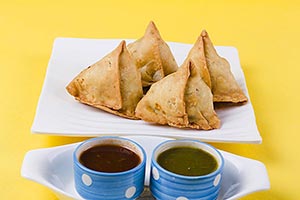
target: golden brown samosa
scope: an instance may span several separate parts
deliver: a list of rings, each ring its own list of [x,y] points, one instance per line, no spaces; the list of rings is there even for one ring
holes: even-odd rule
[[[145,121],[162,124],[167,124],[174,127],[185,128],[203,129],[207,130],[220,127],[220,122],[213,108],[213,99],[210,88],[206,84],[201,77],[199,68],[195,67],[192,61],[186,62],[174,73],[153,84],[147,93],[138,104],[136,110],[136,115]]]
[[[177,72],[173,73],[157,82],[152,85],[149,90],[146,94],[140,101],[137,106],[136,111],[136,116],[146,121],[151,122],[162,124],[169,124],[170,126],[181,127],[186,127],[188,124],[188,118],[185,107],[184,97],[184,93],[186,85],[187,80],[189,76],[189,72],[188,68],[184,67],[185,68],[180,68]]]
[[[204,46],[203,39],[200,35],[195,43],[189,52],[188,55],[185,60],[184,63],[192,61],[195,66],[200,69],[200,75],[204,82],[211,88],[211,83],[209,71],[207,67],[206,59],[205,57],[204,50]]]
[[[214,109],[213,100],[213,95],[210,88],[205,82],[201,76],[204,66],[202,62],[197,66],[193,64],[193,61],[188,63],[190,70],[190,74],[185,91],[185,97],[186,108],[188,115],[189,123],[189,127],[198,129],[202,129],[206,130],[220,128],[220,121]]]
[[[169,47],[166,42],[162,39],[158,30],[153,21],[151,21],[148,26],[143,37],[137,40],[132,43],[128,44],[128,49],[135,61],[135,62],[141,73],[143,87],[149,86],[161,79],[165,76],[174,72],[178,70],[178,66],[172,53]]]
[[[126,47],[125,41],[122,41],[116,49],[94,64],[85,69],[70,82],[66,88],[69,93],[78,101],[120,116],[132,119],[137,119],[135,116],[135,109],[137,104],[143,95],[141,79],[140,74],[133,60]]]
[[[220,57],[217,53],[209,37],[207,31],[203,30],[200,36],[203,38],[205,55],[208,69],[210,74],[211,82],[211,87],[213,95],[214,102],[231,102],[235,103],[246,102],[247,98],[238,84],[233,75],[231,71],[229,62],[224,58]]]

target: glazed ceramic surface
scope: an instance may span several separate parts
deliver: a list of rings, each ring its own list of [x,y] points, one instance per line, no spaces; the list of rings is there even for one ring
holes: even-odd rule
[[[59,199],[82,199],[75,189],[73,173],[73,160],[72,156],[73,152],[79,143],[78,143],[55,147],[32,150],[25,155],[21,171],[21,175],[25,178],[39,183],[49,188],[57,195]],[[221,186],[218,200],[230,200],[239,198],[255,191],[266,190],[270,188],[269,178],[264,164],[258,161],[250,159],[219,150],[224,158],[224,166]],[[168,140],[172,140],[171,138],[151,136],[127,136],[125,137],[135,141],[141,145],[145,150],[147,157],[151,159],[152,152],[157,145]],[[152,200],[153,198],[149,192],[148,188],[150,173],[150,159],[148,159],[146,164],[145,187],[145,191],[139,199]]]
[[[151,160],[150,188],[153,196],[158,200],[163,200],[167,199],[172,200],[216,200],[219,193],[222,180],[222,175],[224,164],[224,159],[222,155],[219,151],[210,145],[196,140],[185,140],[171,140],[164,142],[160,144],[153,150],[153,154]],[[199,176],[186,176],[177,174],[167,170],[160,166],[157,160],[158,156],[165,151],[177,147],[188,147],[200,149],[207,152],[215,158],[218,166],[216,170],[208,174]]]
[[[73,154],[74,172],[74,181],[76,190],[80,195],[82,197],[86,199],[103,200],[115,200],[126,199],[130,200],[135,199],[140,196],[144,189],[145,166],[146,162],[146,156],[145,152],[141,146],[137,143],[131,140],[126,138],[116,137],[101,137],[97,138],[90,139],[78,145]],[[110,173],[108,172],[101,172],[90,169],[80,163],[79,158],[82,153],[88,149],[95,146],[100,145],[108,145],[116,145],[124,147],[131,150],[137,155],[138,155],[141,161],[137,166],[131,169],[126,171]]]

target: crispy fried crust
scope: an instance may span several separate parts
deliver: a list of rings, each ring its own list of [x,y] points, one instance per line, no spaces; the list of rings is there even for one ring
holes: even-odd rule
[[[118,47],[110,53],[100,60],[86,69],[85,69],[70,82],[66,88],[69,93],[82,103],[90,105],[120,116],[133,119],[136,119],[135,114],[135,107],[143,95],[140,75],[126,47],[125,41],[122,41]]]
[[[188,126],[191,128],[208,130],[213,129],[220,128],[220,121],[214,109],[213,100],[213,96],[210,89],[201,76],[201,69],[205,65],[200,65],[196,66],[191,60],[188,63],[190,70],[190,76],[188,80],[186,88],[184,97],[186,105],[186,109],[188,114],[189,124]]]
[[[138,104],[136,110],[136,115],[146,121],[161,124],[168,124],[168,125],[180,128],[186,128],[203,129],[207,130],[220,127],[220,122],[213,108],[213,98],[210,89],[202,79],[200,73],[200,67],[196,67],[191,61],[187,61],[178,70],[178,71],[164,78],[151,86],[151,88]]]
[[[172,53],[168,45],[164,41],[161,37],[159,32],[153,21],[151,21],[148,26],[143,37],[128,45],[128,49],[135,61],[135,62],[141,73],[143,87],[149,86],[161,79],[165,76],[174,72],[177,70],[178,66]]]
[[[207,31],[203,30],[200,36],[203,38],[205,55],[208,69],[210,74],[212,87],[211,87],[214,98],[214,102],[234,102],[232,103],[246,102],[247,98],[244,94],[242,90],[239,86],[234,77],[230,69],[230,65],[228,61],[224,58],[220,57],[217,53],[209,37]]]
[[[168,45],[162,39],[154,23],[150,22],[144,36],[138,40],[128,45],[128,51],[124,40],[118,47],[99,61],[80,72],[66,87],[67,91],[78,101],[120,116],[132,119],[142,119],[146,121],[161,124],[167,124],[174,127],[200,129],[207,130],[220,128],[221,124],[219,119],[214,109],[213,102],[228,102],[237,103],[246,102],[247,98],[239,86],[230,70],[230,65],[227,60],[218,55],[205,29],[200,35],[180,68],[177,65]],[[142,99],[143,87],[151,87]]]
[[[188,118],[185,107],[184,97],[184,93],[187,80],[189,76],[189,69],[186,67],[181,67],[177,72],[173,73],[159,81],[153,84],[149,90],[146,94],[141,100],[138,104],[136,110],[136,116],[146,121],[161,124],[168,124],[171,126],[182,128],[183,127],[187,127],[188,123]]]
[[[203,39],[200,35],[197,40],[189,52],[188,55],[185,60],[184,63],[192,61],[195,66],[200,69],[200,75],[203,81],[211,88],[211,83],[209,71],[207,67],[206,59],[205,57],[204,50],[204,46]]]
[[[96,107],[104,106],[113,109],[117,110],[122,108],[122,102],[120,86],[119,57],[122,51],[122,44],[117,47],[117,48],[100,60],[94,64],[85,69],[70,82],[66,88],[69,93],[77,100],[83,103]]]

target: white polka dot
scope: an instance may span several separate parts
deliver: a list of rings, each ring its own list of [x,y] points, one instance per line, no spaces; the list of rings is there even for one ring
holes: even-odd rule
[[[125,197],[128,198],[129,198],[133,197],[136,192],[136,188],[137,187],[133,186],[129,188],[128,188],[125,193]]]
[[[90,186],[92,184],[92,180],[90,176],[86,174],[83,174],[81,178],[82,178],[82,182],[87,186]]]
[[[221,179],[221,174],[218,174],[215,178],[214,182],[213,183],[214,186],[217,186],[219,183]]]
[[[159,173],[156,167],[153,167],[152,170],[152,175],[155,180],[158,180],[160,177]]]
[[[180,196],[182,197],[179,197],[175,200],[188,200],[188,198],[184,197]]]

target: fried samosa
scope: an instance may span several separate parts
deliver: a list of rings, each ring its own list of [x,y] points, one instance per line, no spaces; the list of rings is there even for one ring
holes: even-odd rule
[[[211,83],[209,71],[207,67],[206,59],[205,57],[204,50],[204,46],[203,39],[200,35],[197,40],[189,52],[187,57],[184,62],[184,63],[192,61],[195,66],[199,69],[200,69],[200,75],[204,82],[211,88]]]
[[[207,32],[204,29],[201,34],[201,36],[203,39],[205,56],[211,80],[211,87],[213,95],[214,102],[228,102],[237,103],[246,102],[247,98],[238,84],[233,75],[231,71],[229,62],[224,58],[220,57],[216,51],[211,41]]]
[[[189,128],[209,130],[209,129],[220,128],[220,122],[213,108],[213,97],[210,89],[200,76],[200,68],[196,67],[191,60],[184,63],[178,70],[178,71],[165,77],[161,80],[153,84],[147,93],[138,104],[136,110],[136,116],[146,121],[161,124],[168,124],[168,125],[180,128]]]
[[[178,66],[172,53],[169,47],[166,42],[162,39],[158,30],[153,21],[151,21],[148,26],[143,37],[137,40],[132,43],[128,44],[128,49],[135,61],[135,62],[141,73],[143,87],[149,86],[161,79],[165,76],[174,72],[178,70]]]
[[[137,104],[143,95],[141,79],[140,74],[133,60],[126,47],[125,41],[122,41],[116,49],[94,64],[85,69],[70,82],[66,88],[69,93],[82,103],[87,104],[92,106],[120,116],[132,119],[137,119],[135,116],[135,109]]]
[[[189,52],[187,57],[185,60],[183,66],[191,62],[191,75],[188,81],[188,86],[185,92],[185,102],[190,105],[186,106],[188,112],[189,120],[189,126],[193,128],[203,129],[220,128],[220,120],[216,116],[216,114],[213,108],[213,96],[211,92],[211,84],[210,75],[207,67],[206,60],[204,52],[204,45],[203,40],[200,35],[197,40]]]

